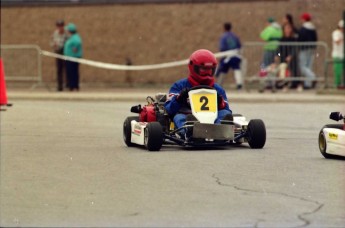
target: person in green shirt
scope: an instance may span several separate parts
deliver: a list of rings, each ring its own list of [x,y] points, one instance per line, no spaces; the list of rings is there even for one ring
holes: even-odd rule
[[[276,53],[276,49],[277,49],[279,44],[278,43],[281,38],[282,38],[283,34],[281,26],[276,22],[274,18],[271,17],[267,19],[268,24],[265,28],[260,34],[260,38],[268,43],[264,46],[264,48],[263,67],[265,68],[269,66],[270,64],[274,62],[274,58]]]
[[[336,88],[340,88],[341,86],[345,86],[345,85],[343,85],[344,81],[342,82],[343,71],[344,57],[344,22],[345,21],[341,20],[338,22],[338,26],[337,29],[332,32],[332,53],[334,74],[334,83]]]
[[[83,53],[82,44],[82,40],[80,36],[77,32],[77,28],[75,24],[71,23],[69,23],[65,28],[69,34],[69,37],[66,42],[64,48],[64,55],[70,57],[78,58],[82,58]],[[79,91],[79,64],[78,62],[66,60],[66,74],[68,79],[70,92],[71,91]]]

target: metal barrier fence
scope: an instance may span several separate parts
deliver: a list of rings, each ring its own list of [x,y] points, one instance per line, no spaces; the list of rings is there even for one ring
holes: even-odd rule
[[[308,45],[315,46],[315,50],[313,52],[313,63],[311,66],[312,71],[316,74],[316,80],[314,80],[320,84],[323,84],[324,88],[329,87],[331,78],[328,76],[327,59],[329,55],[329,50],[328,45],[324,42],[280,42],[275,44],[277,48],[275,51],[277,55],[280,54],[289,54],[287,53],[279,53],[279,46],[286,47],[282,49],[285,50],[293,51],[292,59],[294,58],[296,66],[295,65],[296,70],[289,69],[291,75],[283,80],[288,81],[300,81],[302,82],[308,80],[301,72],[299,62],[299,53],[304,47]],[[262,72],[263,68],[262,64],[264,56],[264,48],[267,43],[265,42],[244,42],[242,50],[242,55],[244,59],[243,70],[244,79],[249,87],[253,82],[265,80],[272,80],[272,78],[264,77],[260,77],[260,73]]]
[[[5,68],[5,76],[7,81],[32,81],[37,83],[35,84],[42,84],[42,71],[41,50],[39,46],[35,45],[0,45],[1,50],[0,55],[3,61]]]

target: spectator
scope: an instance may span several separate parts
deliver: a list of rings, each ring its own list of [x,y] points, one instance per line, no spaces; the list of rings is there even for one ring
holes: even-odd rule
[[[58,54],[63,55],[63,51],[65,42],[67,38],[67,34],[64,29],[64,22],[63,20],[60,20],[56,21],[56,29],[53,33],[50,44],[52,47],[55,53]],[[56,59],[57,80],[57,91],[63,91],[63,81],[65,67],[64,62],[64,60],[57,58]],[[66,84],[68,84],[67,82],[66,80]]]
[[[274,59],[278,45],[278,42],[282,36],[282,30],[280,25],[276,22],[274,18],[271,17],[267,19],[268,24],[265,28],[260,34],[261,39],[267,42],[267,43],[264,48],[263,66],[261,67],[265,68],[267,67],[274,62]]]
[[[291,24],[285,24],[283,27],[283,36],[280,40],[280,43],[278,48],[273,62],[269,66],[265,68],[267,73],[266,80],[262,81],[261,80],[259,92],[264,92],[265,89],[271,89],[274,93],[277,88],[286,91],[290,83],[284,80],[292,74],[297,75],[296,70],[297,66],[296,55],[296,46],[293,46],[293,44],[287,44],[296,41],[294,34]]]
[[[287,44],[280,44],[278,49],[277,56],[279,56],[280,66],[281,64],[280,70],[281,68],[280,78],[286,77],[287,75],[290,76],[295,77],[298,75],[297,66],[298,63],[297,58],[297,47],[292,43],[298,41],[295,37],[295,35],[292,24],[288,23],[283,26],[283,36],[280,41]],[[298,82],[296,81],[292,81],[291,84],[291,88],[297,88]]]
[[[341,20],[338,22],[338,26],[337,29],[332,32],[332,56],[333,60],[334,76],[334,83],[337,88],[344,86],[344,81],[342,82],[341,78],[343,77],[343,73],[344,55],[344,22],[345,21]]]
[[[191,109],[188,97],[188,93],[191,88],[196,86],[203,85],[213,87],[217,92],[217,97],[218,117],[215,122],[218,123],[223,119],[227,117],[232,113],[229,107],[225,91],[220,85],[214,83],[214,77],[215,70],[217,66],[217,60],[212,52],[204,49],[196,50],[190,57],[189,66],[189,73],[188,77],[180,80],[174,83],[170,89],[167,102],[164,105],[168,113],[173,119],[176,128],[181,128],[185,123],[187,118],[193,117],[191,113]],[[185,136],[181,136],[188,140],[188,132],[185,132]]]
[[[230,68],[234,70],[234,75],[236,84],[236,88],[239,90],[242,89],[242,75],[240,67],[241,62],[241,58],[240,53],[241,43],[238,37],[231,31],[232,29],[232,24],[230,23],[224,23],[224,33],[220,39],[219,44],[219,50],[222,52],[232,50],[233,52],[228,56],[221,59],[215,75],[217,79],[217,83],[221,85],[224,77],[228,72]]]
[[[261,80],[259,86],[259,92],[262,93],[267,89],[269,89],[274,93],[276,92],[277,86],[277,76],[279,75],[281,66],[279,62],[279,58],[277,56],[275,57],[274,58],[274,62],[265,68],[265,80]]]
[[[291,26],[293,30],[293,35],[296,39],[298,36],[298,30],[295,26],[292,15],[288,13],[288,14],[285,15],[282,20],[282,27],[283,27],[287,24],[291,25]]]
[[[309,89],[314,88],[316,84],[315,81],[316,77],[314,72],[312,70],[313,63],[316,46],[315,44],[305,44],[307,45],[302,45],[299,52],[299,64],[300,70],[302,75],[306,77],[304,83],[304,89]],[[311,15],[308,13],[304,13],[301,15],[302,25],[302,26],[299,31],[298,40],[300,42],[316,42],[317,40],[317,34],[315,26],[311,21]]]
[[[69,32],[70,36],[67,40],[65,44],[64,51],[64,55],[69,57],[80,58],[81,58],[83,53],[82,46],[82,42],[81,38],[77,32],[77,28],[74,23],[70,23],[66,26],[66,30]],[[66,63],[66,71],[69,84],[70,91],[79,91],[79,63],[74,61],[71,61],[67,60]]]

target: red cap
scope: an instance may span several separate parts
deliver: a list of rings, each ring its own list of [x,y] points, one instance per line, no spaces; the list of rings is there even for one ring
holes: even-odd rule
[[[305,20],[306,21],[310,21],[311,19],[311,15],[308,13],[304,13],[301,15],[301,19]]]

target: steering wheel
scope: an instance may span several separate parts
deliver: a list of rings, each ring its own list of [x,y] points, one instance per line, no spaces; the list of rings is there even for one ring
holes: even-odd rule
[[[190,88],[190,90],[205,89],[210,89],[215,90],[215,88],[210,86],[204,85],[200,85]]]

